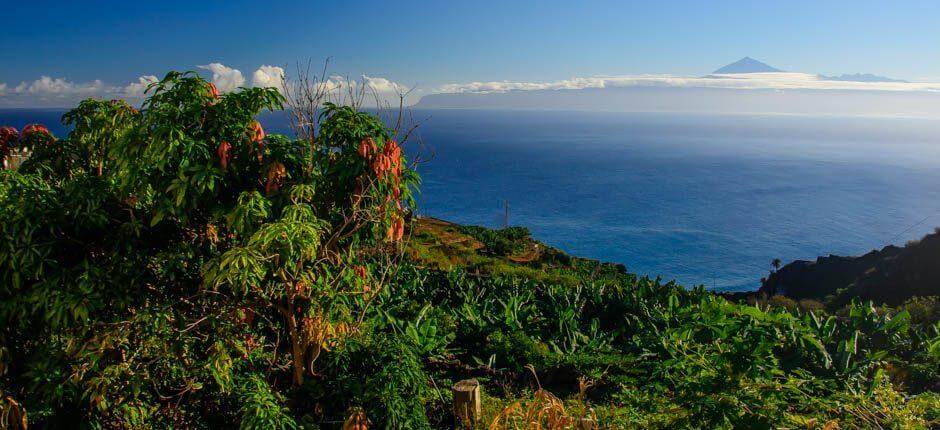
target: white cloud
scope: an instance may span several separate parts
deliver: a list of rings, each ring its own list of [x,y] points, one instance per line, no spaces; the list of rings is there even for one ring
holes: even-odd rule
[[[521,90],[548,90],[569,89],[602,88],[606,86],[606,82],[612,78],[593,77],[595,78],[575,78],[568,80],[564,80],[549,82],[520,82],[502,81],[480,82],[473,82],[462,84],[449,84],[441,87],[437,92],[452,93],[484,93],[503,92]]]
[[[381,94],[399,94],[407,91],[407,88],[397,83],[381,77],[370,77],[363,74],[362,80],[371,90]]]
[[[139,77],[137,82],[133,82],[124,87],[123,92],[125,96],[136,98],[143,97],[148,87],[152,84],[158,82],[158,77],[151,75],[145,75]]]
[[[76,83],[63,78],[52,78],[48,76],[42,76],[36,80],[21,83],[12,89],[11,95],[17,96],[21,102],[36,101],[54,101],[58,103],[72,103],[87,97],[107,98],[111,97],[120,98],[139,99],[144,96],[144,92],[150,84],[158,81],[157,76],[149,75],[139,76],[136,82],[132,82],[122,87],[107,85],[100,80],[83,83]],[[4,93],[6,86],[2,85],[0,89],[0,94]]]
[[[362,101],[366,106],[385,105],[397,105],[400,101],[399,96],[409,92],[409,89],[403,85],[385,78],[362,75],[359,80],[350,80],[341,76],[333,76],[321,84],[325,86],[334,95],[341,96],[337,101],[341,103],[346,91],[351,89],[351,93],[362,95]],[[405,101],[410,104],[417,95],[417,94],[409,94]]]
[[[42,98],[77,96],[89,96],[111,92],[112,88],[105,87],[102,81],[98,80],[86,83],[75,83],[62,78],[52,78],[48,76],[41,76],[40,79],[30,82],[23,82],[16,87],[14,91],[19,94],[25,94]]]
[[[145,96],[145,92],[149,85],[159,80],[155,75],[143,75],[126,84],[107,84],[100,80],[81,83],[77,83],[66,78],[53,78],[45,75],[33,81],[26,81],[12,87],[0,82],[0,94],[3,98],[2,106],[45,106],[68,107],[87,97],[106,98],[123,98],[135,103]],[[374,102],[372,95],[374,91],[381,101],[397,100],[397,94],[407,88],[386,78],[363,76],[358,80],[350,80],[342,76],[332,76],[318,85],[338,101],[367,85],[365,103]],[[212,73],[211,80],[223,92],[230,92],[246,85],[246,80],[241,71],[218,63],[197,66]],[[269,65],[262,65],[251,74],[251,87],[274,87],[283,91],[282,85],[285,72],[283,68]]]
[[[265,88],[272,87],[281,90],[285,72],[283,68],[276,66],[262,65],[252,74],[252,86]]]
[[[371,106],[377,103],[384,105],[388,103],[397,104],[399,100],[399,94],[406,93],[410,90],[402,85],[386,78],[363,75],[357,80],[338,75],[334,75],[322,81],[316,82],[316,90],[325,94],[327,99],[340,104],[349,103],[351,99],[362,97],[363,104]],[[410,100],[417,95],[412,94],[406,99]]]
[[[507,81],[475,82],[443,85],[436,92],[442,93],[495,93],[512,91],[602,88],[641,86],[726,88],[739,89],[781,89],[856,90],[915,91],[940,91],[940,83],[894,82],[867,82],[835,81],[822,79],[817,75],[803,73],[777,72],[770,73],[724,74],[701,77],[687,77],[667,75],[607,76],[598,76],[546,82],[515,82]]]
[[[211,71],[212,73],[212,81],[221,92],[230,92],[240,87],[245,85],[245,79],[240,70],[228,67],[220,63],[209,63],[211,64],[198,66],[199,68]]]
[[[329,92],[331,91],[335,92],[345,88],[353,87],[354,89],[357,85],[357,82],[353,80],[352,81],[343,76],[338,75],[334,75],[325,81],[319,83],[319,85]]]
[[[358,86],[358,82],[354,80],[350,80],[344,76],[334,75],[323,81],[317,81],[315,84],[318,91],[335,94],[344,93],[350,89],[354,89]]]

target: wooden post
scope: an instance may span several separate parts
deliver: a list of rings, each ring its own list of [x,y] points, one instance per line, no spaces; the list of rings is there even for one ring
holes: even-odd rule
[[[461,380],[452,387],[454,412],[455,416],[455,428],[472,428],[481,415],[481,392],[479,382],[475,379]]]

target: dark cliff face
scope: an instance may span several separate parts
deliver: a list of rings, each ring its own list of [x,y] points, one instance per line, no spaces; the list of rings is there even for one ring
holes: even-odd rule
[[[823,300],[830,296],[833,304],[843,304],[856,297],[881,303],[896,305],[913,296],[940,295],[940,233],[934,233],[904,247],[888,246],[879,251],[874,251],[859,257],[844,257],[838,256],[820,257],[815,262],[797,261],[788,264],[769,276],[760,289],[760,293],[770,296],[780,294],[796,299],[809,298]]]

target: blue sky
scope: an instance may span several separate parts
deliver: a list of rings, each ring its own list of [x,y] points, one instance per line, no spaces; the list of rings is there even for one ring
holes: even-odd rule
[[[4,5],[5,23],[0,29],[0,81],[10,93],[16,85],[46,76],[78,83],[99,80],[106,85],[125,85],[139,78],[216,62],[242,71],[249,82],[251,73],[261,65],[287,66],[299,60],[333,58],[333,73],[354,76],[378,76],[428,91],[450,83],[505,80],[535,82],[583,76],[653,74],[702,75],[748,54],[781,69],[828,74],[867,72],[910,80],[940,80],[940,2],[792,1],[781,2],[737,1],[580,2],[548,0],[533,2],[496,1],[448,2],[379,1],[331,2],[308,1],[258,2],[160,1],[146,3],[36,0]]]

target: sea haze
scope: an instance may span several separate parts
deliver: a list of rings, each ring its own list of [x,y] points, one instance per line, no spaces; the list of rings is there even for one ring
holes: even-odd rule
[[[773,260],[811,259],[828,254],[852,255],[918,238],[940,224],[940,125],[935,121],[904,119],[786,116],[734,116],[486,110],[417,110],[413,117],[425,119],[419,129],[423,157],[431,159],[417,167],[423,179],[420,198],[420,213],[463,223],[497,227],[503,224],[504,200],[509,202],[509,223],[528,227],[536,238],[576,255],[623,263],[629,270],[712,289],[755,290]],[[0,110],[0,123],[21,126],[36,119],[47,122],[56,116],[48,111]],[[270,131],[288,131],[283,115],[264,115],[262,121]],[[412,155],[419,147],[411,142]]]

